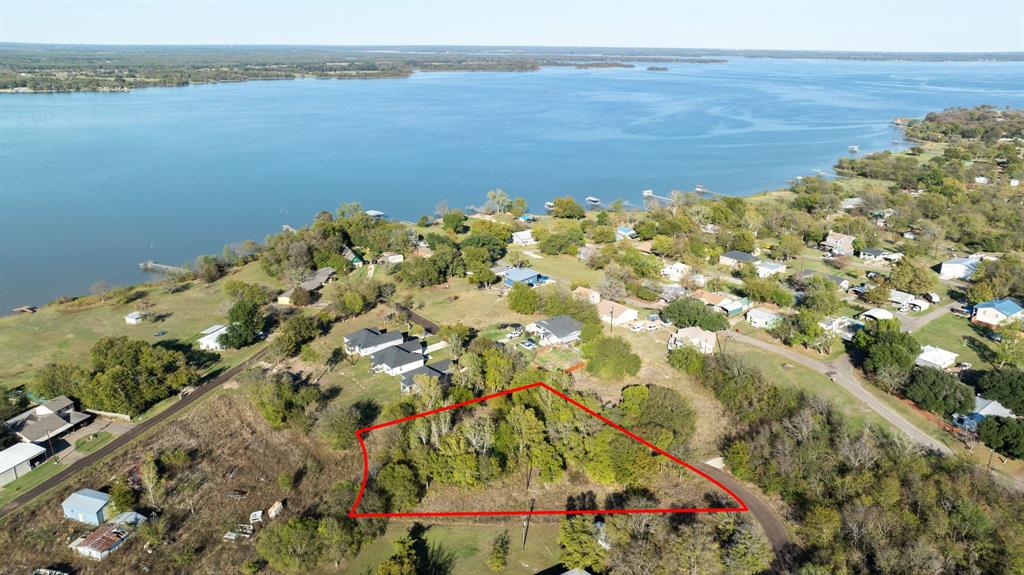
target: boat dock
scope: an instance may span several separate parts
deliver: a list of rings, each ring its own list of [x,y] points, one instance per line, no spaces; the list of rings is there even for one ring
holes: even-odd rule
[[[183,267],[158,263],[152,260],[148,260],[143,262],[139,263],[139,267],[142,271],[153,272],[175,275],[191,274],[193,270]]]

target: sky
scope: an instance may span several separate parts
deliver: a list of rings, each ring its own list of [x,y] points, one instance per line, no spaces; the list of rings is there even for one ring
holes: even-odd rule
[[[837,0],[597,1],[531,0],[395,1],[391,0],[295,2],[283,1],[182,1],[0,0],[0,42],[108,44],[212,44],[576,46],[937,52],[1024,51],[1024,0]]]

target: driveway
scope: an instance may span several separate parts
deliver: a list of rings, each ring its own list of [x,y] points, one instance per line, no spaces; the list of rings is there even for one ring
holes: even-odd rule
[[[928,323],[944,315],[950,313],[951,308],[963,306],[960,302],[950,301],[941,306],[933,308],[923,315],[913,316],[902,314],[897,314],[901,321],[902,328],[904,332],[911,332],[916,331]]]
[[[865,388],[857,377],[853,366],[848,356],[844,355],[834,361],[826,362],[807,357],[790,349],[735,332],[727,332],[727,337],[770,352],[811,369],[827,376],[831,372],[835,372],[834,381],[892,425],[923,446],[947,455],[952,455],[953,451],[949,447],[925,433],[901,415],[879,400]]]
[[[56,454],[58,461],[66,465],[73,463],[87,454],[75,450],[75,443],[80,439],[102,432],[110,433],[115,439],[134,427],[133,423],[103,418],[96,418],[88,425],[69,434],[61,439],[60,446]]]

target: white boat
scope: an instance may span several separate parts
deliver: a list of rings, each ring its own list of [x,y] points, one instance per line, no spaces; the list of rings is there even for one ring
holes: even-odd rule
[[[584,199],[586,203],[593,206],[597,206],[601,204],[601,202],[599,198],[592,196],[588,196]]]
[[[547,202],[545,202],[544,207],[548,210],[553,210],[555,207],[554,203],[549,201]]]
[[[707,189],[701,184],[697,184],[694,188],[694,192],[701,194],[706,193]]]
[[[851,153],[859,153],[860,149],[858,145],[852,145],[848,147],[848,152]]]

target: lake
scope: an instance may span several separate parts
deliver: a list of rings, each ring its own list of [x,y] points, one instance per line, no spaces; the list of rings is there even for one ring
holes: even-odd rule
[[[691,189],[698,183],[715,192],[746,195],[783,186],[793,177],[827,169],[854,144],[864,152],[899,147],[902,142],[890,120],[954,106],[1024,105],[1024,70],[1021,63],[924,63],[734,58],[722,65],[675,64],[669,70],[548,68],[535,73],[427,73],[396,80],[296,80],[146,89],[128,93],[0,95],[0,314],[18,305],[42,304],[64,294],[84,294],[95,280],[117,285],[145,280],[136,263],[148,259],[179,265],[205,253],[219,253],[225,244],[264,237],[285,225],[305,225],[316,212],[353,200],[398,219],[416,219],[445,199],[451,207],[482,204],[488,189],[497,187],[527,199],[534,212],[557,194],[641,202],[641,190]]]

